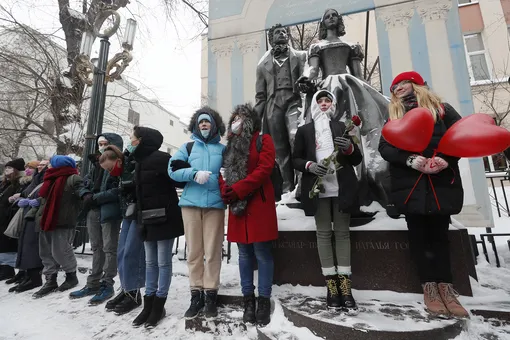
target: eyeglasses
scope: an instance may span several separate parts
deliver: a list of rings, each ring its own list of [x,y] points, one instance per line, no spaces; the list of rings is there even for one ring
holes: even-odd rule
[[[403,80],[405,81],[402,81],[396,84],[391,87],[391,92],[393,93],[402,86],[406,84],[412,83],[411,82],[407,80]]]

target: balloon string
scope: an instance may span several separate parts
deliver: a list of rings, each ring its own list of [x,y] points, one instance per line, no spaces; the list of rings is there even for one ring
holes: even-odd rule
[[[423,176],[425,174],[421,173],[414,185],[412,189],[406,199],[404,203],[404,204],[408,204],[407,203],[415,189],[420,180]]]
[[[435,189],[434,184],[433,186],[432,180],[430,175],[428,175],[429,180],[434,196],[439,211],[441,210],[437,195]]]
[[[436,203],[438,207],[438,210],[441,210],[437,195],[430,175],[427,175],[431,186]],[[423,177],[424,173],[421,173],[414,185],[412,189],[406,199],[404,203],[405,204],[407,204],[411,196],[422,177]],[[435,149],[432,158],[431,158],[433,162],[435,155],[436,157],[437,152]]]

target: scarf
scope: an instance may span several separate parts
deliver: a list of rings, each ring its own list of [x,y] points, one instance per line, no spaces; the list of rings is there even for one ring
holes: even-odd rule
[[[271,52],[275,58],[286,55],[287,54],[289,49],[289,45],[287,44],[277,44],[272,48]]]
[[[225,180],[226,184],[230,186],[247,177],[248,173],[248,160],[250,153],[250,147],[252,139],[254,135],[253,130],[253,121],[248,117],[244,117],[242,131],[239,135],[229,133],[228,140],[224,156]],[[234,215],[239,216],[243,215],[247,206],[249,197],[249,196],[244,200],[238,200],[231,204],[230,205],[230,209]]]
[[[401,101],[403,105],[406,112],[418,107],[418,104],[416,96],[413,91],[413,93],[407,95],[401,98]]]
[[[52,168],[47,170],[44,176],[43,184],[39,192],[39,196],[45,198],[46,202],[43,213],[40,225],[41,231],[50,231],[54,230],[58,222],[58,216],[61,200],[63,194],[67,179],[70,176],[79,174],[77,168],[67,167],[60,167],[58,168]]]

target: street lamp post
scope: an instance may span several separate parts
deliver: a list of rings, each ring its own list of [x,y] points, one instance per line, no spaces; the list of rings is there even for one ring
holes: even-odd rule
[[[79,56],[76,61],[76,70],[81,81],[88,85],[92,85],[91,94],[91,99],[85,137],[85,146],[82,159],[81,174],[87,174],[90,169],[90,161],[87,156],[94,153],[96,148],[96,139],[102,132],[107,89],[107,83],[121,78],[120,76],[132,59],[131,52],[133,46],[137,22],[132,19],[127,19],[126,29],[122,45],[123,51],[118,53],[108,62],[109,49],[110,45],[109,38],[115,34],[120,24],[120,16],[115,10],[104,10],[97,18],[93,26],[94,33],[88,31],[83,33]],[[93,65],[90,58],[93,43],[96,37],[100,38],[100,47],[97,65]],[[101,28],[105,20],[111,16],[114,18],[112,27],[100,32]],[[93,73],[93,80],[90,79],[90,73]]]

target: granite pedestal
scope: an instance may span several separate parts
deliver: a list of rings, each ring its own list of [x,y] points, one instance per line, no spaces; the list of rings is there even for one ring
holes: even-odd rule
[[[399,292],[421,293],[422,289],[415,266],[411,259],[407,231],[403,220],[387,220],[382,222],[377,220],[359,228],[351,228],[352,275],[353,289],[366,290],[389,290]],[[318,255],[316,235],[315,230],[302,230],[309,229],[310,221],[304,216],[299,225],[296,219],[280,221],[283,226],[280,230],[278,240],[273,241],[273,250],[275,264],[274,277],[274,283],[278,285],[282,284],[324,286],[325,284]],[[451,226],[449,233],[453,281],[455,288],[461,295],[472,296],[469,276],[477,280],[474,260],[467,230]],[[388,229],[389,223],[394,223],[395,228]]]

